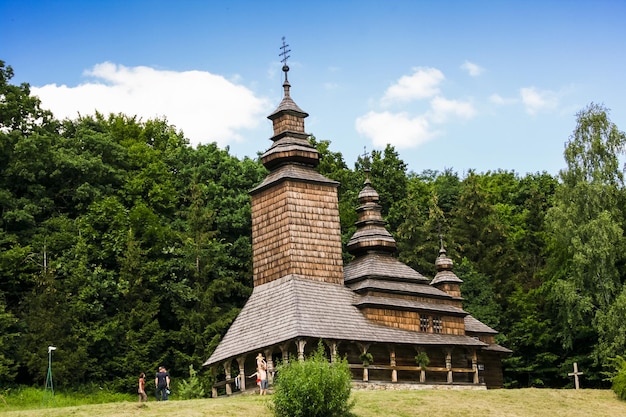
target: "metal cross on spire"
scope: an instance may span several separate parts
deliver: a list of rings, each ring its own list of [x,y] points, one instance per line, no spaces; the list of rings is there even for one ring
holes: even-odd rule
[[[285,67],[286,65],[287,67],[287,61],[290,56],[286,55],[292,51],[288,49],[289,45],[285,43],[285,38],[283,35],[282,40],[282,46],[279,48],[283,51],[278,55],[282,57],[281,61]]]
[[[440,252],[443,251],[445,251],[444,246],[443,239],[443,235],[441,231],[441,223],[439,218],[437,218],[438,234],[440,246]]]
[[[369,155],[366,149],[366,146],[364,146],[364,151],[362,155],[362,156],[364,160],[369,157],[367,156]]]
[[[283,35],[282,40],[282,46],[279,48],[283,50],[282,51],[278,56],[282,57],[281,61],[283,65],[282,69],[285,74],[285,81],[289,81],[287,79],[287,73],[289,70],[287,63],[287,59],[291,57],[287,54],[291,52],[291,50],[290,49],[286,49],[290,46],[285,42],[285,38]]]
[[[367,152],[366,147],[365,145],[364,147],[364,151],[362,155],[361,154],[363,161],[363,167],[364,171],[366,174],[367,179],[369,179],[370,165],[369,153]]]

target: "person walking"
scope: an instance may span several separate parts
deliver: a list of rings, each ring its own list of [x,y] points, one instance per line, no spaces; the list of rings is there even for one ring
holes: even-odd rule
[[[260,363],[260,366],[255,373],[249,376],[250,379],[256,376],[256,381],[259,388],[259,395],[264,395],[267,393],[268,383],[268,377],[267,372],[266,365]]]
[[[145,373],[141,372],[139,377],[138,384],[138,388],[139,402],[146,402],[147,400],[147,395],[145,392]]]
[[[167,401],[170,393],[170,375],[164,366],[160,366],[157,373],[155,377],[156,397],[157,401]]]

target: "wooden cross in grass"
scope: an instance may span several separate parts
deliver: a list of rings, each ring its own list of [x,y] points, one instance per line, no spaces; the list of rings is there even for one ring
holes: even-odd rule
[[[575,382],[575,389],[577,390],[580,388],[579,383],[579,376],[584,374],[582,373],[584,372],[580,372],[579,373],[577,364],[575,361],[573,365],[574,372],[568,373],[568,376],[574,376]]]

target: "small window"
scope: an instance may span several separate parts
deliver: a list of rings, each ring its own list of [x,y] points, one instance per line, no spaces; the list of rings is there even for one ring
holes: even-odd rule
[[[420,331],[423,332],[428,332],[429,328],[430,321],[428,316],[420,316]]]
[[[443,327],[442,321],[440,317],[433,317],[433,332],[436,333],[442,333]]]

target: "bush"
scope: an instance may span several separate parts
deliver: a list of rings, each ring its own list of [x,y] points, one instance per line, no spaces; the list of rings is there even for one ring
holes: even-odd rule
[[[189,365],[189,369],[190,379],[181,381],[178,385],[178,394],[179,398],[184,399],[188,399],[205,398],[205,392],[204,388],[197,375],[197,371],[194,370],[193,365]]]
[[[301,361],[292,361],[287,364],[280,364],[277,368],[277,376],[274,387],[274,394],[269,407],[277,417],[331,417],[349,416],[351,410],[354,405],[354,401],[350,401],[351,383],[351,373],[346,359],[330,364],[325,356],[323,344],[320,340],[317,349],[311,357]]]
[[[616,371],[611,378],[612,384],[612,389],[617,395],[621,400],[626,400],[626,358],[618,356],[612,360],[615,364],[616,368]]]
[[[422,369],[424,369],[430,364],[430,360],[426,352],[422,351],[420,351],[415,357],[415,361],[417,365],[418,366]]]

